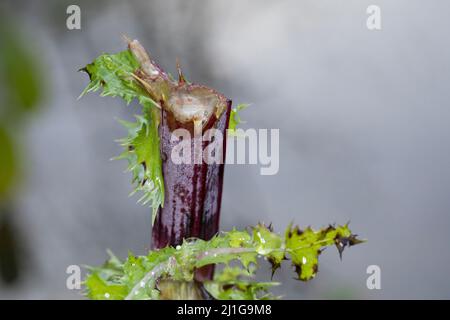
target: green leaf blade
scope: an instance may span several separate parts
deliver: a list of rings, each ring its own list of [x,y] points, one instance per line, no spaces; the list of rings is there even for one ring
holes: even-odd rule
[[[120,141],[125,150],[115,159],[126,159],[128,163],[128,169],[132,174],[132,181],[135,186],[132,194],[141,193],[141,197],[138,202],[151,205],[152,209],[152,221],[153,223],[159,208],[164,202],[164,183],[162,173],[162,165],[160,153],[160,143],[158,131],[160,115],[157,103],[152,100],[147,93],[135,79],[134,74],[140,67],[139,62],[129,49],[115,54],[103,54],[81,70],[89,74],[90,82],[83,92],[80,97],[87,93],[102,90],[101,96],[121,97],[128,104],[135,100],[139,102],[143,108],[143,116],[136,116],[136,123],[121,121],[128,131],[128,136]]]

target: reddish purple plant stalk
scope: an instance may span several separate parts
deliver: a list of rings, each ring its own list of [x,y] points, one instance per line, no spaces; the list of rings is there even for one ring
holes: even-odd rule
[[[161,149],[164,183],[166,191],[164,205],[159,211],[153,229],[153,247],[160,248],[169,245],[179,245],[184,238],[195,237],[207,240],[218,232],[224,169],[224,164],[208,164],[204,163],[198,164],[175,164],[170,156],[176,142],[171,142],[172,131],[183,126],[176,121],[171,113],[163,110],[160,128]],[[228,106],[226,112],[223,112],[219,119],[213,119],[204,129],[214,128],[223,132],[227,129],[230,108]],[[194,149],[194,140],[191,140],[191,151]],[[202,142],[202,151],[206,146],[208,142]],[[222,145],[225,152],[225,138]],[[190,157],[194,159],[194,150]]]
[[[192,237],[208,240],[219,231],[219,222],[223,182],[226,142],[226,131],[228,127],[231,108],[231,101],[221,94],[209,88],[186,82],[178,66],[179,81],[175,82],[160,68],[151,60],[143,47],[136,41],[129,41],[129,47],[140,62],[141,68],[136,77],[151,96],[161,106],[161,120],[159,126],[160,146],[165,192],[165,198],[163,206],[159,210],[152,231],[152,247],[156,249],[168,246],[175,246],[181,244],[184,239]],[[173,149],[179,142],[172,139],[174,130],[182,128],[188,130],[193,138],[199,125],[203,132],[212,128],[219,130],[223,136],[221,153],[222,161],[212,164],[207,164],[202,160],[200,164],[193,161],[189,164],[175,164],[171,156]],[[213,272],[213,267],[208,267],[198,271],[197,280],[211,279]],[[195,158],[195,139],[191,139],[191,159]],[[201,148],[202,154],[209,142],[201,142]]]

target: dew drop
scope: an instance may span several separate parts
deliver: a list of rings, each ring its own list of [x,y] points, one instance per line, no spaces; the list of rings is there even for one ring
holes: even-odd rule
[[[257,232],[258,237],[259,237],[262,244],[265,244],[266,243],[265,239],[261,236],[260,232]]]
[[[110,294],[109,293],[105,293],[104,296],[107,300],[108,299],[110,298]]]

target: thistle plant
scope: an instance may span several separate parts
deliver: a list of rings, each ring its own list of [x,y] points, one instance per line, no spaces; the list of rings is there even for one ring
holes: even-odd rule
[[[283,260],[289,260],[295,271],[297,280],[308,281],[316,276],[318,269],[318,257],[325,247],[335,245],[341,256],[345,247],[363,242],[350,232],[348,225],[331,226],[318,230],[288,226],[283,236],[274,232],[271,227],[260,223],[253,227],[241,231],[234,229],[228,232],[219,232],[219,223],[227,134],[234,134],[236,126],[241,120],[238,112],[247,106],[243,104],[231,109],[232,101],[213,89],[187,81],[178,63],[178,81],[162,70],[151,58],[139,42],[127,39],[128,49],[115,54],[103,54],[81,70],[89,74],[90,82],[82,94],[101,90],[101,96],[121,97],[128,104],[135,99],[142,107],[134,122],[120,121],[128,130],[128,136],[120,140],[124,152],[116,158],[127,160],[134,187],[133,193],[140,193],[139,201],[152,207],[152,250],[146,255],[137,256],[131,253],[123,261],[111,253],[106,263],[100,267],[91,267],[84,283],[86,296],[94,299],[271,299],[270,288],[278,283],[272,281],[260,282],[254,280],[254,274],[263,259],[272,266],[272,275],[282,264]],[[179,142],[172,136],[177,129],[184,129],[193,134],[213,129],[221,132],[224,138],[220,141],[219,161],[215,163],[193,162],[178,164],[171,157]],[[190,157],[196,158],[196,140],[192,139],[186,142],[192,145]],[[204,152],[212,142],[200,141],[200,152]]]

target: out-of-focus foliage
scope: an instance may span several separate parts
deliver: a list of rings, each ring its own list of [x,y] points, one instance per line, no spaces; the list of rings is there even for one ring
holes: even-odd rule
[[[18,145],[17,140],[20,136],[20,128],[24,121],[27,114],[38,107],[41,100],[44,80],[40,75],[36,57],[29,49],[19,33],[10,20],[0,14],[0,84],[1,90],[0,101],[0,164],[1,168],[0,173],[0,200],[8,196],[18,177],[18,160],[16,156],[18,152],[17,147]]]
[[[17,229],[13,222],[13,213],[7,203],[0,203],[0,279],[6,284],[12,284],[19,276],[19,257],[20,257],[19,253],[20,249],[18,243]]]
[[[6,113],[10,116],[12,115],[20,117],[21,113],[30,111],[36,108],[42,97],[42,86],[43,80],[39,72],[39,68],[36,62],[36,58],[23,42],[19,34],[13,26],[8,23],[9,20],[0,15],[0,40],[2,44],[0,48],[0,76],[3,93],[2,100],[2,113]]]
[[[37,55],[30,50],[31,46],[27,45],[17,28],[12,24],[10,19],[0,14],[0,141],[0,278],[6,283],[12,283],[19,275],[19,262],[17,234],[13,219],[14,211],[11,204],[14,198],[14,192],[21,174],[19,157],[18,156],[23,125],[29,113],[37,109],[42,98],[44,79],[40,76]]]
[[[3,127],[0,126],[0,148],[1,152],[0,161],[0,199],[5,196],[8,192],[11,185],[13,185],[14,178],[16,174],[16,165],[13,142],[10,137]]]

